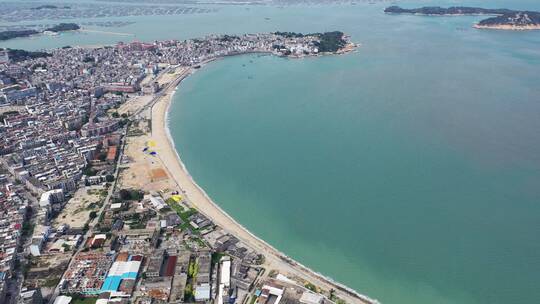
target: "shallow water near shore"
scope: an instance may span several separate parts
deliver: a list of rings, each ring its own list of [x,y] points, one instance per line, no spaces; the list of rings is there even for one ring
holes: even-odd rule
[[[354,54],[295,60],[253,55],[225,59],[210,64],[185,81],[175,97],[170,116],[172,133],[181,156],[194,178],[218,204],[254,233],[301,262],[384,303],[534,303],[540,298],[536,284],[540,279],[540,208],[538,204],[540,197],[540,92],[534,79],[540,69],[539,36],[531,33],[484,32],[466,29],[476,19],[471,17],[439,19],[399,15],[394,26],[374,20],[371,34],[360,28],[347,29],[363,46]]]
[[[0,46],[35,49],[82,44],[110,44],[122,40],[186,39],[213,33],[265,32],[278,30],[308,32],[342,30],[363,46],[354,54],[293,60],[255,55],[232,57],[211,63],[184,81],[176,94],[169,114],[171,133],[184,163],[194,178],[219,205],[253,233],[304,264],[386,304],[430,304],[537,303],[540,299],[540,94],[538,79],[540,68],[540,32],[477,31],[470,26],[483,17],[448,17],[388,16],[381,12],[388,4],[358,5],[270,7],[248,6],[224,6],[214,13],[181,16],[117,18],[137,23],[113,30],[136,34],[129,38],[99,33],[66,33],[58,36],[2,41]],[[490,1],[489,6],[540,10],[539,1]],[[484,5],[484,1],[420,1],[398,3],[410,7],[426,5]]]

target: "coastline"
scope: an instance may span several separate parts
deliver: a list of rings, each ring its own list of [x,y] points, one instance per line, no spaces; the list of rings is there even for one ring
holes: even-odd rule
[[[540,30],[540,25],[528,25],[522,26],[506,25],[502,24],[498,25],[484,25],[476,24],[472,26],[477,29],[486,29],[497,30],[518,31],[539,30]]]
[[[188,72],[180,75],[173,83],[178,82],[177,86],[168,87],[160,98],[151,106],[152,128],[152,138],[158,143],[156,150],[161,161],[172,179],[187,197],[193,206],[223,229],[235,236],[243,242],[265,256],[264,266],[269,269],[276,269],[281,273],[293,279],[298,278],[312,283],[326,290],[335,289],[336,295],[349,303],[375,304],[380,302],[359,293],[354,290],[323,275],[294,260],[255,235],[235,220],[213,201],[204,190],[193,179],[175,147],[174,141],[170,133],[168,115],[172,100],[182,81],[198,69],[189,68]],[[223,57],[219,57],[203,62],[201,67],[210,62]]]

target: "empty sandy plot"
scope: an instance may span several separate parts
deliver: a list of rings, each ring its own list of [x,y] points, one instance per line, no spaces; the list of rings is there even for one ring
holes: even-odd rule
[[[125,155],[129,159],[128,163],[123,164],[118,183],[121,188],[139,188],[146,191],[160,191],[166,189],[172,189],[175,185],[169,178],[168,174],[159,161],[157,155],[150,154],[155,148],[147,135],[140,135],[142,136],[128,137],[127,144],[125,151]]]
[[[151,95],[141,95],[143,96],[139,96],[131,98],[130,98],[118,108],[117,112],[120,114],[128,113],[132,113],[136,111],[137,109],[141,108],[152,100],[153,96]]]
[[[84,187],[77,190],[72,199],[68,201],[61,212],[54,221],[54,226],[66,224],[73,228],[82,228],[87,222],[92,211],[98,211],[106,195],[106,193],[102,186],[93,186],[91,187]]]
[[[158,168],[156,169],[152,169],[150,174],[152,182],[153,181],[159,181],[168,178],[167,174],[163,168]]]

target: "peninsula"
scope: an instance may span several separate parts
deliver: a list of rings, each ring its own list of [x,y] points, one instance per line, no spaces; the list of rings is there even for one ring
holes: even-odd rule
[[[27,37],[33,35],[39,34],[40,32],[36,30],[29,29],[27,30],[15,30],[1,31],[0,34],[0,41],[2,41],[16,38]]]
[[[47,57],[52,56],[51,54],[43,51],[29,51],[18,49],[1,49],[0,47],[0,51],[4,52],[11,62],[19,62],[27,60],[34,59],[42,57]]]
[[[8,110],[2,113],[4,124],[0,147],[0,165],[5,171],[3,178],[13,194],[3,206],[6,211],[0,218],[11,227],[18,227],[24,232],[16,234],[9,244],[10,248],[25,247],[28,256],[20,267],[9,269],[13,283],[32,290],[48,286],[47,303],[67,302],[74,298],[103,303],[131,302],[136,303],[267,303],[372,304],[377,302],[300,264],[250,232],[221,209],[192,178],[175,149],[167,128],[167,114],[171,99],[181,81],[209,62],[228,56],[255,53],[262,53],[291,58],[345,53],[356,47],[345,34],[337,32],[305,34],[283,32],[239,35],[214,35],[199,39],[158,41],[151,43],[136,42],[96,48],[71,47],[52,50],[46,54],[22,56],[15,62],[10,51],[0,51],[0,104]],[[8,249],[1,259],[16,259],[17,251]],[[37,198],[23,201],[18,195]]]
[[[488,9],[476,7],[454,7],[444,8],[436,6],[432,7],[425,7],[409,9],[402,8],[398,6],[391,6],[384,10],[385,13],[396,14],[409,14],[431,16],[452,16],[475,15],[492,15],[492,17],[485,19],[474,25],[475,28],[486,29],[522,30],[540,29],[540,12],[530,11],[518,11],[507,9]]]
[[[26,37],[42,33],[51,32],[57,33],[59,32],[76,30],[80,29],[80,26],[74,23],[61,23],[57,25],[46,29],[42,31],[32,29],[24,30],[14,30],[4,31],[0,32],[0,41],[16,38]]]

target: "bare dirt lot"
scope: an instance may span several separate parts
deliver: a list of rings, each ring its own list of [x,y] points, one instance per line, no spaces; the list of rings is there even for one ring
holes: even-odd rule
[[[151,95],[141,95],[143,96],[138,96],[134,98],[130,98],[127,102],[123,103],[118,109],[118,113],[121,114],[128,113],[132,113],[146,104],[151,100],[153,96]]]
[[[44,297],[48,297],[52,292],[55,286],[57,285],[61,278],[63,273],[68,266],[71,255],[71,253],[48,255],[37,257],[33,257],[30,263],[30,266],[23,286],[31,289],[36,288],[40,288]]]
[[[88,222],[91,211],[98,211],[102,204],[107,192],[100,186],[92,186],[90,187],[84,187],[77,190],[72,199],[67,202],[64,208],[54,221],[54,226],[57,227],[62,224],[66,224],[73,228],[82,228]]]
[[[122,188],[140,188],[145,191],[161,191],[169,189],[173,189],[175,185],[162,166],[157,156],[152,154],[155,144],[148,135],[130,136],[127,141],[125,152],[126,159],[130,159],[127,163],[123,163],[118,185]]]

